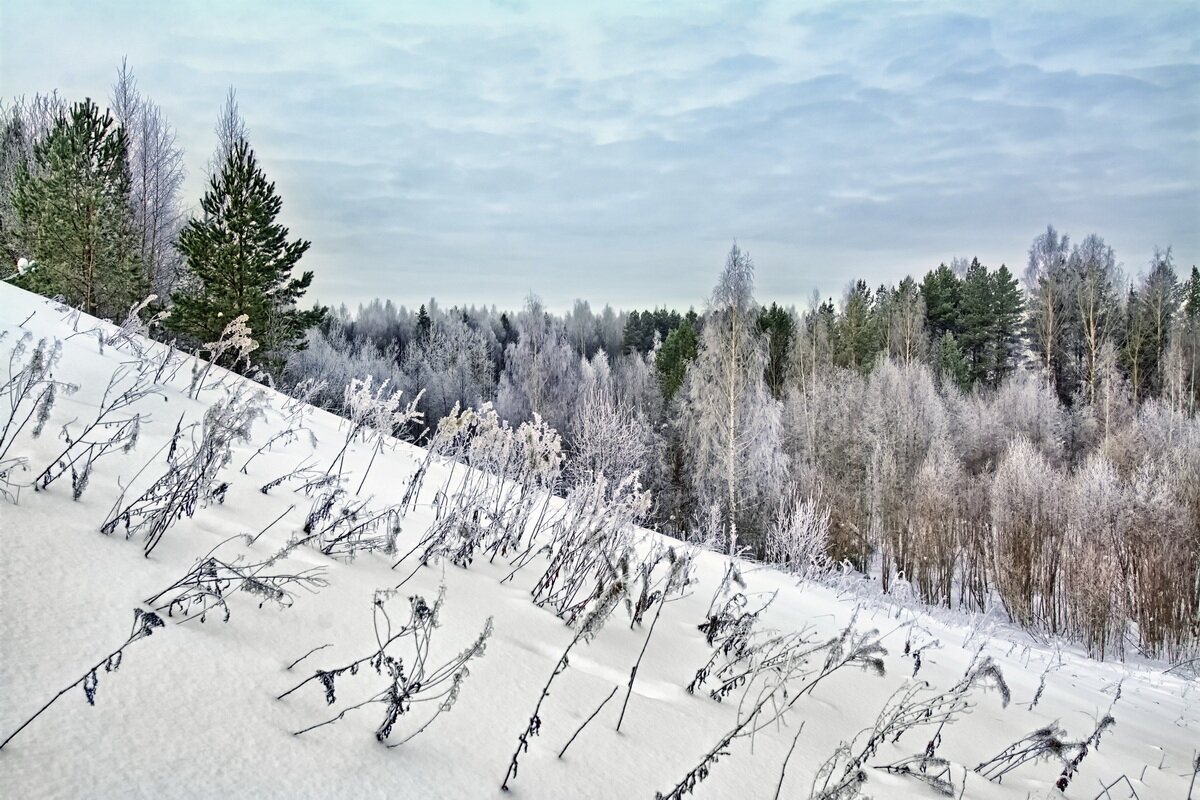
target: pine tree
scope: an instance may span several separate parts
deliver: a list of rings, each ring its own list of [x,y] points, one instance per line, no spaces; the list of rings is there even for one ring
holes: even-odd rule
[[[278,374],[289,351],[302,349],[305,332],[324,318],[326,308],[301,311],[294,307],[312,282],[311,270],[294,279],[292,271],[311,243],[300,239],[288,242],[288,229],[276,221],[283,203],[259,167],[253,152],[244,140],[234,145],[219,175],[214,175],[201,202],[204,218],[190,221],[179,236],[179,247],[199,285],[193,293],[175,295],[170,325],[175,331],[199,345],[217,340],[229,320],[246,313],[248,324],[269,369]]]
[[[968,391],[971,385],[970,367],[961,347],[953,333],[947,332],[938,340],[934,353],[933,366],[940,385],[945,386],[953,386],[961,391]]]
[[[943,263],[937,269],[926,274],[921,285],[921,293],[925,303],[926,323],[931,339],[937,342],[946,332],[959,333],[958,323],[961,288],[961,281],[955,273]]]
[[[419,308],[416,325],[415,336],[415,340],[418,345],[422,345],[428,342],[432,326],[432,321],[424,303]]]
[[[1016,369],[1021,340],[1021,327],[1024,310],[1024,299],[1017,280],[1003,263],[993,275],[993,293],[996,346],[993,353],[994,363],[992,368],[993,384],[997,386]]]
[[[869,372],[879,351],[879,341],[877,319],[872,310],[872,296],[864,281],[858,279],[848,290],[843,306],[843,310],[835,328],[834,349],[835,364],[854,369],[865,375]]]
[[[145,288],[140,278],[136,238],[133,234],[126,132],[88,99],[58,118],[48,136],[34,148],[33,164],[18,163],[13,203],[20,225],[19,239],[27,257],[38,266],[20,280],[26,287],[47,295],[62,295],[66,301],[87,313],[105,317],[123,317]]]
[[[986,381],[991,369],[995,362],[996,330],[994,287],[993,279],[986,268],[977,259],[973,259],[962,281],[958,322],[959,333],[958,340],[967,364],[969,385],[973,385]]]
[[[1194,414],[1200,404],[1200,269],[1193,265],[1189,281],[1184,284],[1182,294],[1182,312],[1179,324],[1183,350],[1185,391],[1188,398],[1188,411]]]

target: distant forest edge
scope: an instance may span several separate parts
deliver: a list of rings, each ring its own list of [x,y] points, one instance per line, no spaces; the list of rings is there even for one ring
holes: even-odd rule
[[[751,257],[734,244],[703,310],[594,311],[582,300],[562,316],[548,312],[534,295],[519,312],[423,303],[415,311],[380,298],[356,310],[299,307],[314,274],[295,270],[310,245],[276,222],[283,203],[259,166],[232,90],[219,117],[210,180],[195,217],[184,211],[182,157],[170,125],[122,64],[108,111],[49,95],[0,106],[0,239],[5,279],[188,350],[340,414],[363,384],[416,399],[422,420],[394,433],[420,443],[462,420],[461,409],[489,405],[512,428],[539,419],[559,432],[566,459],[562,490],[603,476],[615,490],[633,477],[653,493],[647,526],[762,560],[803,577],[854,568],[879,581],[883,590],[978,612],[998,608],[1029,629],[1079,641],[1098,657],[1136,651],[1177,660],[1196,655],[1200,633],[1200,271],[1179,275],[1169,248],[1156,251],[1138,276],[1123,276],[1112,248],[1094,233],[1075,244],[1051,227],[1032,240],[1022,282],[1006,268],[959,260],[888,287],[853,281],[839,300],[815,297],[805,310],[757,303]]]

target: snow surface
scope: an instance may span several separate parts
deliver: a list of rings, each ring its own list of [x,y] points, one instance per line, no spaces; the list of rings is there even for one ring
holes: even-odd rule
[[[471,645],[490,615],[496,628],[483,657],[473,662],[456,705],[423,733],[401,747],[386,748],[374,739],[384,708],[376,703],[299,737],[292,734],[383,688],[373,669],[338,678],[339,705],[328,706],[316,680],[282,701],[274,698],[320,669],[337,667],[373,651],[372,593],[398,584],[416,566],[413,558],[393,571],[394,557],[372,552],[345,564],[303,547],[285,562],[296,569],[322,566],[328,584],[317,593],[299,592],[287,609],[241,592],[230,601],[231,620],[172,617],[153,637],[130,644],[118,673],[100,672],[94,708],[76,686],[0,751],[0,795],[7,797],[498,797],[509,760],[544,685],[575,632],[529,596],[540,570],[536,561],[505,584],[509,563],[478,558],[466,570],[446,563],[419,569],[389,606],[402,619],[410,593],[433,600],[444,583],[447,596],[430,657],[439,664]],[[1067,646],[1039,643],[994,619],[970,618],[881,597],[859,578],[804,586],[778,571],[746,565],[747,595],[762,598],[778,591],[761,624],[785,633],[808,627],[817,641],[836,635],[857,613],[856,626],[884,633],[886,676],[852,668],[838,673],[796,702],[779,723],[733,743],[694,792],[699,798],[774,797],[783,762],[802,723],[778,797],[809,798],[816,771],[840,744],[871,728],[887,699],[915,679],[905,644],[926,645],[918,677],[931,695],[958,682],[980,648],[1000,665],[1013,697],[1005,709],[996,690],[972,689],[972,708],[943,731],[938,755],[951,760],[955,795],[971,798],[1053,797],[1062,764],[1052,759],[1026,764],[995,784],[970,770],[1032,731],[1057,721],[1073,739],[1085,739],[1106,712],[1117,721],[1081,765],[1065,796],[1091,799],[1123,775],[1111,797],[1187,798],[1200,736],[1200,685],[1150,662],[1100,663]],[[169,585],[223,540],[271,527],[253,545],[238,537],[219,546],[218,555],[260,561],[300,531],[311,499],[283,485],[264,495],[259,488],[311,456],[323,469],[345,439],[341,419],[314,409],[306,420],[316,440],[281,441],[239,473],[241,464],[283,425],[285,397],[271,393],[267,419],[255,422],[253,443],[237,445],[222,477],[231,483],[225,500],[176,523],[148,559],[139,540],[97,533],[119,492],[151,460],[138,486],[163,470],[162,450],[180,418],[195,422],[225,391],[212,388],[189,400],[186,365],[174,383],[136,407],[150,416],[133,451],[101,459],[86,494],[73,503],[69,476],[38,494],[26,487],[16,505],[0,501],[0,737],[4,737],[128,636],[135,606]],[[510,796],[527,798],[646,797],[668,792],[738,720],[739,693],[722,702],[683,689],[712,652],[698,631],[729,558],[703,551],[686,597],[668,603],[650,640],[620,734],[614,731],[627,677],[645,640],[648,624],[632,628],[622,608],[591,643],[578,645],[542,708],[542,728],[521,761]],[[9,455],[25,456],[31,469],[14,477],[27,484],[64,446],[58,434],[64,423],[93,416],[111,373],[133,357],[129,348],[101,347],[90,329],[106,325],[0,283],[0,384],[14,344],[25,331],[65,341],[55,378],[79,384],[78,393],[60,398],[40,439],[24,432]],[[936,797],[934,790],[912,778],[873,768],[923,751],[933,731],[915,728],[868,759],[863,794],[877,798]],[[372,466],[363,492],[376,508],[397,502],[425,451],[393,442]],[[434,462],[419,507],[402,519],[398,550],[407,551],[435,519],[431,496],[448,466]],[[622,687],[560,760],[559,749],[616,685]],[[390,741],[399,741],[428,717],[425,710],[400,717]],[[356,487],[371,451],[361,443],[348,456]],[[1044,674],[1046,687],[1036,708],[1030,707]],[[290,662],[328,643],[292,670]]]

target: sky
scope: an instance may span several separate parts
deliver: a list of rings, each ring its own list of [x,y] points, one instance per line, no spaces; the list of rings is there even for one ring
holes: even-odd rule
[[[756,263],[758,301],[804,304],[814,290],[838,298],[853,277],[889,284],[962,256],[1023,271],[1030,242],[1050,223],[1076,241],[1093,232],[1105,237],[1130,277],[1144,270],[1156,246],[1171,246],[1180,271],[1200,262],[1200,9],[1195,3],[861,2],[447,2],[79,2],[4,0],[0,5],[0,98],[57,90],[69,99],[106,98],[124,56],[144,93],[165,111],[188,158],[187,204],[197,208],[216,140],[213,128],[229,87],[234,87],[252,146],[284,201],[283,222],[313,245],[300,264],[316,273],[309,298],[352,307],[380,296],[411,307],[425,300],[516,308],[531,291],[559,311],[581,297],[594,307],[703,306],[734,240]]]

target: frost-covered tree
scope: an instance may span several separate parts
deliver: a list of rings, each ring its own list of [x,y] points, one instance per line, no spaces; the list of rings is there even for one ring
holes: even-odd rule
[[[925,306],[918,286],[911,277],[906,277],[890,294],[887,319],[887,350],[888,354],[904,363],[911,363],[923,355],[927,347],[927,334],[925,328]]]
[[[436,321],[430,322],[426,333],[417,337],[407,352],[403,366],[411,396],[424,391],[419,405],[429,423],[434,423],[448,415],[456,404],[462,407],[478,407],[490,397],[492,385],[492,365],[488,340],[482,332],[457,315],[446,315]]]
[[[1048,226],[1046,232],[1036,237],[1030,249],[1025,279],[1028,294],[1029,330],[1030,339],[1038,360],[1038,366],[1044,381],[1050,386],[1057,386],[1060,347],[1063,336],[1064,320],[1070,306],[1068,278],[1066,266],[1070,251],[1068,236],[1060,236],[1052,226]]]
[[[217,145],[209,163],[209,174],[215,174],[222,170],[237,144],[249,140],[248,130],[237,100],[236,90],[231,86],[227,91],[226,97],[213,130],[217,138]]]
[[[1077,367],[1087,401],[1092,404],[1096,402],[1101,352],[1105,344],[1112,341],[1119,313],[1116,287],[1119,281],[1114,251],[1097,234],[1091,234],[1074,248],[1068,261],[1073,299],[1071,318],[1075,328],[1072,338],[1079,342],[1082,364]]]
[[[123,59],[112,93],[113,114],[127,132],[131,181],[130,196],[135,232],[139,240],[143,278],[159,297],[166,298],[181,280],[182,260],[176,248],[177,238],[185,217],[180,195],[185,175],[182,150],[177,146],[175,130],[165,117],[160,107],[141,94],[127,61]]]
[[[704,506],[719,502],[730,534],[740,533],[751,545],[760,546],[769,513],[777,506],[786,473],[786,459],[782,452],[780,408],[762,379],[767,358],[766,345],[757,331],[753,292],[754,268],[751,259],[734,244],[713,294],[701,336],[697,356],[690,366],[682,389],[678,422],[682,443],[691,465],[690,481],[694,497]]]
[[[499,378],[495,407],[502,417],[514,425],[532,419],[536,413],[558,431],[568,431],[578,387],[578,359],[568,340],[562,323],[547,313],[539,299],[531,294],[515,326],[516,342],[508,345],[505,351],[504,368]]]
[[[1060,541],[1065,532],[1065,519],[1059,475],[1031,442],[1022,436],[1012,442],[996,470],[991,491],[991,556],[995,586],[1012,618],[1024,625],[1035,626],[1054,633],[1062,632],[1065,623],[1063,608],[1056,601],[1056,586],[1059,579],[1063,552]]]
[[[933,443],[945,438],[948,425],[943,405],[928,367],[919,363],[903,365],[889,359],[881,361],[868,378],[861,417],[863,459],[869,466],[866,484],[870,539],[881,555],[881,576],[883,588],[887,590],[894,572],[912,575],[920,550],[910,530],[914,527],[916,492],[914,481],[925,462]]]
[[[620,402],[615,378],[609,365],[607,356],[601,349],[590,361],[581,359],[580,382],[577,400],[578,406],[570,427],[572,445],[566,474],[574,485],[583,485],[601,476],[615,486],[633,473],[645,473],[651,464],[654,445],[654,436],[648,420],[635,412],[630,404]]]

